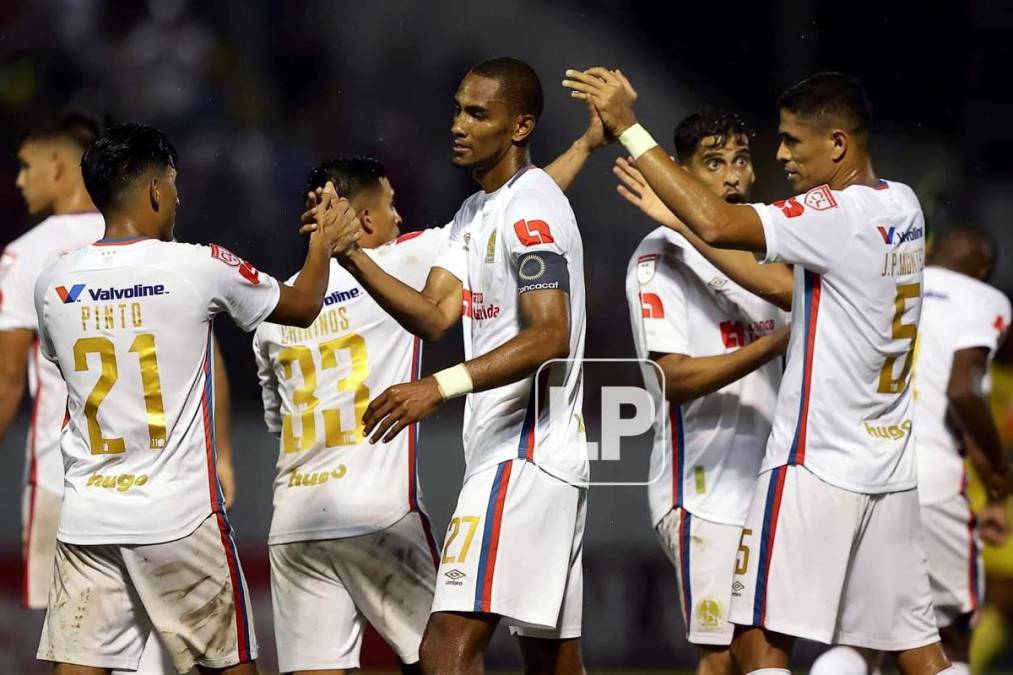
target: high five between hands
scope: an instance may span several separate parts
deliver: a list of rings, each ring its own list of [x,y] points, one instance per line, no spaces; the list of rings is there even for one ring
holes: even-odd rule
[[[601,67],[594,67],[584,71],[570,69],[565,72],[566,76],[561,85],[571,90],[571,97],[587,101],[596,109],[608,136],[616,139],[627,129],[637,123],[633,108],[637,95],[629,81],[618,69],[612,70]]]
[[[358,241],[363,233],[361,223],[346,197],[338,197],[333,183],[328,181],[324,187],[307,193],[306,210],[302,215],[300,233],[309,234],[312,243],[315,237],[321,237],[329,246],[332,255],[338,257],[345,256],[358,248]]]

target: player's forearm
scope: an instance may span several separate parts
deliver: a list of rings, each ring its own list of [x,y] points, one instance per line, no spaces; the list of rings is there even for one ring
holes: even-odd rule
[[[279,303],[269,318],[274,323],[304,327],[310,327],[320,313],[329,279],[330,250],[321,234],[315,232],[311,235],[309,249],[302,268],[293,284],[289,286],[283,284],[280,289]]]
[[[453,323],[445,319],[436,301],[410,287],[386,272],[362,250],[358,250],[340,259],[341,265],[356,278],[379,305],[408,331],[426,340],[433,341],[441,339]]]
[[[4,438],[19,408],[24,390],[24,373],[17,377],[4,372],[0,377],[0,441]]]
[[[1011,474],[1010,466],[1002,447],[1001,440],[986,399],[974,391],[960,394],[952,394],[948,397],[950,408],[958,420],[967,440],[968,454],[985,484],[989,486],[991,492],[1000,485],[1009,485]]]
[[[691,230],[705,242],[715,247],[762,251],[764,247],[756,245],[755,237],[742,237],[739,219],[743,217],[743,207],[729,204],[712,192],[709,188],[676,165],[660,146],[656,146],[636,159],[636,165],[651,187],[666,206]]]
[[[543,168],[564,192],[569,188],[585,165],[591,154],[592,150],[584,137],[578,139],[563,153],[548,165]]]
[[[523,329],[511,340],[485,354],[464,363],[473,383],[473,391],[483,391],[518,381],[535,373],[543,363],[552,359],[565,358],[569,355],[569,333],[568,324],[561,323],[544,326],[535,326]]]
[[[665,376],[665,396],[672,404],[681,404],[717,391],[749,374],[785,352],[789,336],[788,328],[782,328],[769,335],[762,337],[731,353],[707,357],[693,357],[678,359],[661,359],[657,362]]]
[[[688,228],[682,227],[677,230],[712,264],[743,288],[786,311],[790,310],[793,292],[793,274],[790,267],[780,263],[763,265],[758,262],[751,252],[717,248],[709,245]]]

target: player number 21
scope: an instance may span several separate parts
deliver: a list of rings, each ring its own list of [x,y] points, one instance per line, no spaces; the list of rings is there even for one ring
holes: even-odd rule
[[[318,345],[321,369],[338,368],[338,353],[343,350],[349,350],[351,369],[347,376],[338,381],[338,390],[352,392],[354,406],[352,427],[348,429],[342,427],[340,409],[325,409],[320,411],[324,426],[325,448],[359,443],[364,440],[362,419],[369,402],[369,389],[363,384],[368,374],[368,357],[365,341],[360,335],[352,333]],[[293,407],[303,412],[284,415],[282,419],[282,448],[285,453],[303,451],[313,448],[317,438],[316,417],[319,400],[317,396],[317,376],[314,354],[309,346],[299,345],[282,349],[278,355],[284,378],[288,380],[294,376],[294,366],[298,365],[303,384],[294,390],[292,397]],[[300,433],[296,435],[294,423],[296,416],[299,420]]]
[[[118,377],[118,366],[114,343],[107,337],[90,337],[78,339],[75,343],[73,351],[75,372],[89,371],[88,358],[89,354],[98,354],[101,371],[100,377],[85,401],[84,411],[92,454],[116,454],[125,452],[125,442],[123,437],[105,438],[98,419],[98,409],[110,392]],[[150,333],[137,334],[128,352],[137,354],[149,432],[149,448],[162,449],[166,441],[166,425],[154,335]]]
[[[914,355],[914,343],[917,337],[917,323],[903,323],[904,314],[912,307],[907,303],[920,297],[921,293],[920,283],[898,285],[895,301],[895,313],[891,328],[891,337],[895,340],[906,340],[908,344],[904,354],[886,357],[879,376],[878,393],[896,393],[902,391],[906,385],[911,371]],[[900,373],[894,376],[895,365],[901,355],[904,359]]]

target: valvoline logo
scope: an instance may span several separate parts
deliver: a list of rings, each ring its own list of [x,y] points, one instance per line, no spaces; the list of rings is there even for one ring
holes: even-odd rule
[[[924,227],[912,227],[897,236],[896,228],[892,226],[888,228],[881,226],[877,226],[878,231],[885,244],[890,245],[894,244],[895,237],[897,245],[910,241],[914,241],[920,239],[924,236]]]
[[[69,290],[64,286],[57,286],[56,291],[61,300],[65,304],[67,304],[76,302],[83,289],[85,288],[85,284],[74,284]]]
[[[88,297],[93,301],[104,301],[157,296],[168,294],[164,284],[145,285],[140,283],[132,286],[121,288],[112,287],[104,288],[88,289]],[[86,288],[86,284],[75,284],[69,290],[64,286],[56,286],[56,292],[64,304],[78,302],[82,292]]]
[[[327,306],[348,301],[359,297],[361,294],[360,288],[354,287],[347,290],[336,290],[326,296],[324,300],[324,305]]]

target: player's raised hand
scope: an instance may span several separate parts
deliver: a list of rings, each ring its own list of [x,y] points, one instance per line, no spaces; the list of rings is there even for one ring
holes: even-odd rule
[[[346,198],[338,197],[332,183],[328,182],[320,195],[320,202],[315,208],[315,218],[319,234],[325,238],[333,255],[341,257],[347,255],[358,247],[357,242],[363,233],[361,224],[354,210]],[[318,236],[315,232],[312,236]]]
[[[391,386],[369,404],[363,416],[364,436],[370,436],[370,443],[389,442],[408,426],[423,419],[432,413],[444,400],[435,378],[428,377],[417,381]]]
[[[683,226],[681,222],[664,204],[646,181],[631,159],[620,157],[615,160],[613,172],[620,182],[616,191],[629,202],[638,208],[650,218],[663,225],[678,230]]]
[[[584,144],[588,152],[592,152],[614,141],[615,137],[607,133],[605,129],[599,113],[590,100],[586,101],[589,117],[588,126],[581,138],[577,141]]]
[[[638,95],[626,77],[618,70],[613,71],[602,67],[595,67],[584,71],[571,69],[566,71],[566,78],[562,82],[563,86],[571,90],[572,97],[591,102],[598,112],[607,133],[614,137],[618,137],[628,128],[636,123],[633,107]]]
[[[316,208],[320,202],[322,191],[322,187],[308,192],[304,211],[301,216],[301,221],[300,234],[309,234],[317,229],[316,216]]]
[[[978,527],[979,534],[985,543],[992,546],[1001,546],[1009,535],[1009,528],[1007,507],[1005,499],[990,499],[977,515]]]

